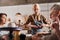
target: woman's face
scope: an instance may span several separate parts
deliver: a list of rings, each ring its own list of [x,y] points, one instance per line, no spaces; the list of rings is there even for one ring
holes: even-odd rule
[[[1,22],[5,24],[7,19],[8,18],[4,15],[2,15],[1,20],[3,21]]]
[[[39,11],[39,9],[37,5],[35,5],[33,10],[34,10],[35,13],[38,13]]]
[[[58,15],[57,11],[52,9],[50,14],[53,14],[49,17],[53,20],[56,20],[58,16]]]

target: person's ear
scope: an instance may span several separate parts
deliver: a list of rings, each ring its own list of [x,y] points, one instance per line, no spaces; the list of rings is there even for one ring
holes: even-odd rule
[[[60,12],[59,10],[59,14],[60,16]]]

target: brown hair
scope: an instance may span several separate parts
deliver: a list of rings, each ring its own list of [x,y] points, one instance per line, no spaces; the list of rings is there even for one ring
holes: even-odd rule
[[[0,13],[0,17],[2,17],[2,15],[3,15],[7,16],[8,15],[4,13]]]
[[[60,8],[60,5],[56,4],[54,4],[51,8],[51,9],[58,10],[59,12]]]
[[[51,18],[52,15],[56,15],[55,16],[59,14],[58,12],[60,11],[60,5],[56,4],[55,4],[51,7],[51,11],[52,9],[55,10],[55,13],[51,13],[50,16]]]
[[[1,19],[3,15],[7,16],[8,15],[4,13],[0,13],[0,22],[2,22],[2,19]]]
[[[21,15],[21,13],[16,13],[16,15]]]

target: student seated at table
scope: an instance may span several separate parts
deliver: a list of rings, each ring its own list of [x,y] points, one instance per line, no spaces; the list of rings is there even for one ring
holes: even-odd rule
[[[16,12],[14,21],[16,24],[16,26],[21,27],[22,27],[22,26],[24,23],[24,18],[21,13],[17,13]]]
[[[38,4],[34,4],[33,9],[34,13],[28,17],[28,19],[24,25],[29,26],[27,27],[31,27],[32,31],[32,32],[30,33],[35,34],[39,31],[39,29],[43,28],[42,27],[43,22],[45,24],[47,24],[46,18],[42,15],[41,15],[39,11],[40,11],[39,6]],[[27,25],[30,23],[31,23],[31,25]]]
[[[3,13],[0,13],[0,28],[5,27],[7,27],[7,14]],[[3,37],[1,38],[5,37],[5,40],[8,39],[3,35],[8,35],[9,33],[9,31],[0,31],[0,37]]]

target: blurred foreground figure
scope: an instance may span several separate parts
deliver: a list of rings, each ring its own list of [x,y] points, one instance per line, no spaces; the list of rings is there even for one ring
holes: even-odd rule
[[[27,35],[21,34],[20,35],[20,40],[25,40],[26,36]]]
[[[60,14],[60,5],[55,4],[55,5],[52,6],[51,11],[50,17],[53,21],[52,26],[52,34],[50,39],[48,40],[60,40],[60,16],[59,18]]]

